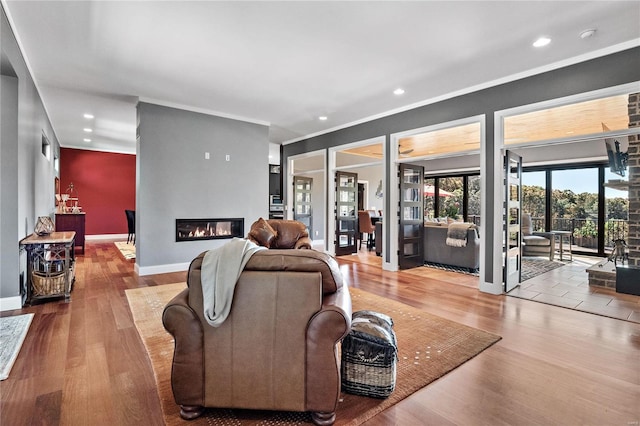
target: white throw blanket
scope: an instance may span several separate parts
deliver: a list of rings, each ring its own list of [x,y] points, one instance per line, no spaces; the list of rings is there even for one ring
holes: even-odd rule
[[[231,308],[236,283],[246,264],[254,253],[265,248],[245,239],[233,238],[230,242],[220,247],[206,252],[201,267],[201,281],[203,296],[204,316],[208,323],[214,327],[219,327],[228,316]]]

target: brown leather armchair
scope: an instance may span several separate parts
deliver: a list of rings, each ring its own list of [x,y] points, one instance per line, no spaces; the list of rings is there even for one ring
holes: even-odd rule
[[[183,419],[192,419],[201,415],[206,407],[299,411],[309,411],[316,425],[331,425],[335,420],[335,412],[340,394],[340,362],[337,345],[351,328],[351,297],[335,260],[327,254],[312,250],[263,250],[254,254],[246,265],[237,283],[230,314],[220,327],[214,328],[204,319],[201,282],[201,266],[204,253],[193,259],[188,272],[188,288],[176,296],[164,309],[163,324],[175,341],[171,380],[175,402],[181,406],[180,414]]]
[[[261,246],[273,249],[312,249],[312,241],[309,236],[308,230],[304,224],[295,220],[271,219],[266,220],[261,218],[252,224],[247,239]]]

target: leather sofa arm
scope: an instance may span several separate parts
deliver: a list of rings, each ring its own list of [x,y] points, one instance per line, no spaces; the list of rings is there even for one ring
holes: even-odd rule
[[[166,306],[163,312],[162,319],[164,327],[174,338],[175,343],[172,367],[172,390],[177,404],[190,406],[199,406],[204,405],[204,366],[203,333],[202,324],[198,316],[188,304],[189,290],[185,289],[173,298]]]
[[[326,413],[335,411],[338,402],[334,396],[340,392],[341,383],[340,372],[340,359],[338,355],[337,344],[350,332],[352,307],[350,294],[346,285],[334,293],[325,295],[322,308],[309,322],[307,330],[307,406],[307,410]],[[319,393],[312,390],[319,383],[326,383],[328,388],[336,389],[336,393],[330,392]]]
[[[294,249],[312,249],[312,240],[308,237],[303,237],[299,239],[298,239],[295,244]]]

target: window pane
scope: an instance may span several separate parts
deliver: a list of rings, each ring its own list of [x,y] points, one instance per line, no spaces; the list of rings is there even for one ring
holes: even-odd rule
[[[546,181],[544,170],[537,172],[523,172],[522,177],[522,209],[524,213],[530,214],[534,231],[545,231],[545,209],[546,205],[545,200]]]
[[[435,212],[435,178],[428,178],[424,180],[424,215],[425,219],[432,219],[436,217]]]
[[[480,176],[468,176],[468,204],[467,221],[474,223],[477,225],[481,225],[480,221],[481,201],[480,180]]]
[[[352,177],[348,176],[340,176],[339,184],[338,182],[339,187],[351,188],[355,187],[355,179]]]
[[[405,169],[404,171],[403,182],[406,183],[418,183],[420,179],[420,174],[416,171],[418,170],[410,169]]]
[[[629,211],[628,190],[625,188],[628,183],[628,179],[612,173],[607,168],[605,171],[605,181],[615,186],[613,187],[605,186],[605,250],[608,254],[613,247],[613,242],[618,239],[622,239],[628,242],[628,219]]]
[[[463,177],[451,177],[447,178],[439,178],[439,217],[449,217],[455,219],[462,218],[463,192]]]
[[[597,251],[598,229],[598,169],[594,168],[552,171],[552,230],[559,230],[572,231],[575,247],[583,251]]]

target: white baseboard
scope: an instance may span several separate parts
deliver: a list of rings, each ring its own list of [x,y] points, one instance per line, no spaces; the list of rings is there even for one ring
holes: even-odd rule
[[[20,309],[22,308],[22,296],[18,295],[19,296],[8,297],[4,298],[0,298],[0,311],[6,311]]]
[[[187,271],[191,262],[187,262],[185,263],[181,263],[162,265],[157,265],[144,267],[140,267],[138,263],[135,263],[134,268],[135,272],[140,276],[159,274],[166,273],[174,272]]]
[[[481,281],[479,285],[479,290],[482,292],[491,294],[496,295],[501,295],[503,292],[503,287],[502,283],[490,283],[483,281]]]
[[[128,236],[128,234],[103,234],[101,235],[86,235],[85,238],[87,240],[126,240]]]

